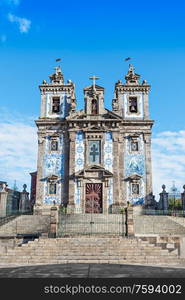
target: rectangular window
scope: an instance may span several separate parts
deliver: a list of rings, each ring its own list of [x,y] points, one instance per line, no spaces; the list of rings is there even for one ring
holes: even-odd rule
[[[60,111],[60,97],[53,97],[52,102],[52,112],[55,113],[59,113]]]
[[[89,157],[88,158],[89,163],[94,164],[100,164],[101,160],[101,142],[97,140],[91,141],[93,140],[89,141],[88,154]]]
[[[58,149],[58,141],[54,140],[52,140],[51,143],[51,151],[57,151]]]
[[[56,194],[56,184],[54,183],[50,183],[49,186],[49,194]]]
[[[137,142],[133,141],[131,143],[131,151],[138,151],[138,142],[136,141]]]
[[[139,184],[137,184],[133,183],[132,186],[132,194],[137,195],[139,195]]]
[[[129,112],[132,113],[137,113],[138,112],[137,101],[137,97],[129,97]]]

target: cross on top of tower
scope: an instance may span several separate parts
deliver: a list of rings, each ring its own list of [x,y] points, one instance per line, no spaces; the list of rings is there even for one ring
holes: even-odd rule
[[[93,80],[93,89],[95,89],[96,81],[97,80],[100,78],[94,75],[88,78],[91,80]]]

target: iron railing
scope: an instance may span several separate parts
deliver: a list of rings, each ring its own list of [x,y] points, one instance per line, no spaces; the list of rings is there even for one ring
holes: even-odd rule
[[[126,231],[125,228],[125,219],[124,214],[109,214],[87,213],[63,213],[59,212],[57,236],[62,237],[79,236],[83,235],[88,236],[96,236],[94,235],[103,236],[116,236],[114,235],[124,236]]]

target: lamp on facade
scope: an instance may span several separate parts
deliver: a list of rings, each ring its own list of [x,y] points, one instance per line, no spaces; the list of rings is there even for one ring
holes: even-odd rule
[[[109,187],[109,179],[106,179],[105,182],[105,187]]]

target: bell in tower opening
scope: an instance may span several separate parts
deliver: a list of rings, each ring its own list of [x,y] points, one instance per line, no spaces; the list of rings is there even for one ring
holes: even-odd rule
[[[137,97],[130,97],[129,100],[129,109],[131,113],[137,113]]]

